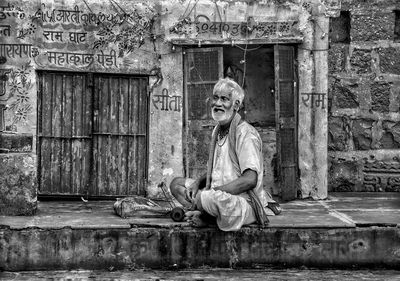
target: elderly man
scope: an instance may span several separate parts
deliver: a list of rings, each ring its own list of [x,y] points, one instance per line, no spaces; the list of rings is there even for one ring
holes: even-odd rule
[[[280,213],[280,207],[263,188],[262,184],[263,172],[262,141],[256,129],[242,119],[237,112],[241,105],[244,98],[244,91],[236,82],[228,78],[219,80],[214,87],[211,101],[212,117],[219,123],[213,130],[208,163],[206,174],[196,180],[187,178],[176,178],[171,182],[170,189],[174,197],[188,210],[185,215],[190,224],[198,227],[206,225],[204,213],[216,218],[216,223],[221,230],[228,231],[238,230],[244,225],[257,222],[262,225],[268,222],[267,215],[272,215]]]

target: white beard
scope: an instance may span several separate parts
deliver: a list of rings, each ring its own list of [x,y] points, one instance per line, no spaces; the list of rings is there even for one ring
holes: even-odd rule
[[[225,111],[223,114],[219,113],[215,113],[213,109],[212,112],[212,116],[215,121],[219,122],[228,121],[232,116],[234,112],[234,110]]]

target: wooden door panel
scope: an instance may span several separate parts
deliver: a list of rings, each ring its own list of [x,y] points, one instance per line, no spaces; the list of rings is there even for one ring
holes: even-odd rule
[[[54,72],[40,72],[39,77],[39,121],[38,132],[39,176],[40,194],[57,195],[84,195],[97,196],[145,194],[145,189],[147,173],[147,125],[148,111],[147,88],[148,83],[147,78],[126,76],[81,74]]]
[[[102,191],[108,193],[108,183],[107,176],[108,172],[107,168],[107,164],[108,140],[107,138],[101,138],[98,136],[93,136],[93,157],[94,163],[93,168],[94,170],[93,175],[93,179],[91,187],[89,191],[90,194],[99,196]]]
[[[63,81],[64,75],[60,74],[53,74],[52,77],[53,81],[51,107],[51,128],[52,136],[57,137],[61,137],[62,135],[62,122],[61,118],[62,110],[62,98],[64,90],[63,87]]]
[[[147,109],[148,105],[147,96],[147,78],[136,78],[120,76],[106,75],[100,75],[94,78],[95,94],[95,115],[94,148],[93,156],[96,161],[94,176],[94,183],[90,193],[99,196],[120,195],[145,195],[147,160]]]
[[[281,151],[280,155],[281,163],[281,167],[296,167],[294,166],[296,163],[295,158],[296,156],[295,145],[293,145],[293,140],[295,140],[295,129],[281,128],[280,131],[280,141]]]
[[[188,67],[187,71],[188,75],[188,82],[193,83],[207,84],[214,83],[217,78],[223,76],[221,75],[223,65],[218,63],[223,61],[221,61],[222,48],[203,48],[201,49],[197,48],[187,50],[188,58]]]
[[[295,66],[294,68],[295,56],[295,51],[293,46],[275,45],[274,51],[275,71],[275,81],[276,93],[275,98],[277,141],[277,155],[281,196],[283,200],[294,200],[297,196],[297,180],[298,176],[297,161],[298,156],[297,147],[297,100]]]
[[[60,142],[61,150],[59,151],[60,165],[60,193],[67,193],[72,186],[72,191],[75,189],[72,185],[71,180],[71,162],[72,158],[71,149],[71,142],[75,141],[71,139],[72,133],[72,124],[73,120],[72,109],[72,93],[74,85],[73,84],[73,77],[69,75],[62,75],[62,81],[60,81],[61,99],[60,122],[59,126],[59,130],[61,135]]]
[[[110,101],[109,84],[108,78],[102,76],[98,77],[94,78],[95,82],[95,92],[94,94],[97,100],[95,116],[97,116],[96,122],[99,126],[94,128],[93,140],[94,142],[94,155],[93,159],[96,164],[96,168],[93,174],[95,179],[90,194],[96,195],[98,196],[102,194],[108,195],[112,194],[109,187],[109,177],[110,147],[111,138],[109,135],[110,109],[111,105]]]
[[[205,173],[207,168],[208,153],[212,130],[216,124],[211,115],[210,104],[208,100],[212,93],[213,87],[218,80],[223,77],[223,58],[222,47],[216,48],[200,48],[186,50],[185,61],[185,117],[186,124],[185,131],[185,170],[186,176],[195,178]]]
[[[141,93],[138,97],[138,103],[139,107],[137,111],[138,129],[136,135],[132,138],[137,142],[139,155],[138,160],[138,176],[137,180],[138,184],[135,190],[131,190],[130,192],[135,192],[135,193],[144,195],[147,178],[147,157],[148,151],[147,146],[147,134],[148,126],[147,122],[148,114],[148,100],[147,87],[148,83],[147,79],[141,79],[138,84],[139,92]]]
[[[74,190],[79,189],[79,187],[74,187],[73,184],[71,176],[72,170],[71,168],[72,158],[77,158],[79,156],[75,155],[72,157],[71,148],[72,142],[76,142],[72,140],[62,139],[61,138],[60,143],[61,149],[59,153],[60,165],[60,178],[61,176],[60,185],[60,193],[69,193],[69,192],[73,193]]]
[[[50,154],[51,159],[50,174],[50,184],[51,185],[47,186],[47,190],[41,190],[42,192],[46,191],[52,193],[58,194],[62,194],[65,193],[61,189],[61,172],[62,174],[61,167],[62,163],[61,162],[61,147],[62,140],[59,138],[55,138],[50,140],[50,146],[51,148],[49,152]]]
[[[51,178],[52,172],[51,174],[52,161],[51,157],[52,155],[51,150],[51,146],[52,144],[50,139],[45,139],[43,138],[39,140],[40,144],[38,148],[38,152],[41,156],[39,159],[39,164],[40,162],[39,169],[38,177],[39,187],[39,193],[50,192],[51,190],[52,182]]]
[[[281,119],[282,118],[292,117],[296,115],[295,114],[294,107],[295,107],[294,103],[293,84],[293,80],[286,81],[282,79],[281,79],[279,87],[280,87],[280,96],[279,107]]]
[[[201,84],[187,85],[187,90],[190,94],[190,98],[188,106],[188,120],[212,120],[210,105],[210,103],[207,99],[207,94],[212,92],[215,82],[208,84]]]
[[[214,124],[203,128],[204,122],[196,121],[192,120],[190,124],[191,126],[190,131],[190,135],[188,138],[188,149],[190,156],[188,159],[189,175],[195,178],[207,172],[207,163],[209,152],[209,146],[211,139],[212,128]]]
[[[39,192],[47,191],[51,191],[52,181],[51,174],[52,162],[52,139],[48,138],[41,138],[40,134],[47,136],[52,136],[52,100],[54,91],[53,88],[53,77],[49,77],[39,76],[39,93],[40,97],[38,102],[39,114],[40,118],[38,126],[39,141],[38,152],[41,156],[39,159],[39,171],[38,175],[39,187]]]
[[[86,74],[59,73],[43,72],[39,74],[39,117],[38,136],[39,140],[38,144],[39,162],[39,194],[46,194],[58,195],[69,194],[84,194],[90,182],[90,168],[91,140],[88,133],[91,131],[91,120],[84,116],[91,106],[91,97],[87,97],[87,92]]]

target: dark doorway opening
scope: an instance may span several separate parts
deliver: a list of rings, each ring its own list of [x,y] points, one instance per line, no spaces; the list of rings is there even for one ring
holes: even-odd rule
[[[297,98],[295,67],[295,47],[291,46],[265,45],[237,45],[233,46],[220,46],[204,48],[191,48],[185,49],[184,67],[185,71],[185,112],[184,159],[186,176],[195,178],[205,173],[211,133],[215,123],[212,119],[209,104],[207,98],[211,95],[214,84],[222,77],[231,77],[243,87],[246,93],[243,107],[240,113],[244,119],[257,129],[263,141],[264,167],[264,188],[273,194],[283,196],[284,185],[290,185],[290,193],[295,195],[297,172]]]

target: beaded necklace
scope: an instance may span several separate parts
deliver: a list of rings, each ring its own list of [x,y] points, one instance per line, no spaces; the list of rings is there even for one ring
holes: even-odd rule
[[[227,136],[229,132],[229,127],[227,128],[222,130],[220,127],[218,134],[218,138],[217,143],[219,147],[223,146],[227,138]],[[222,143],[219,142],[223,141],[222,142]]]

